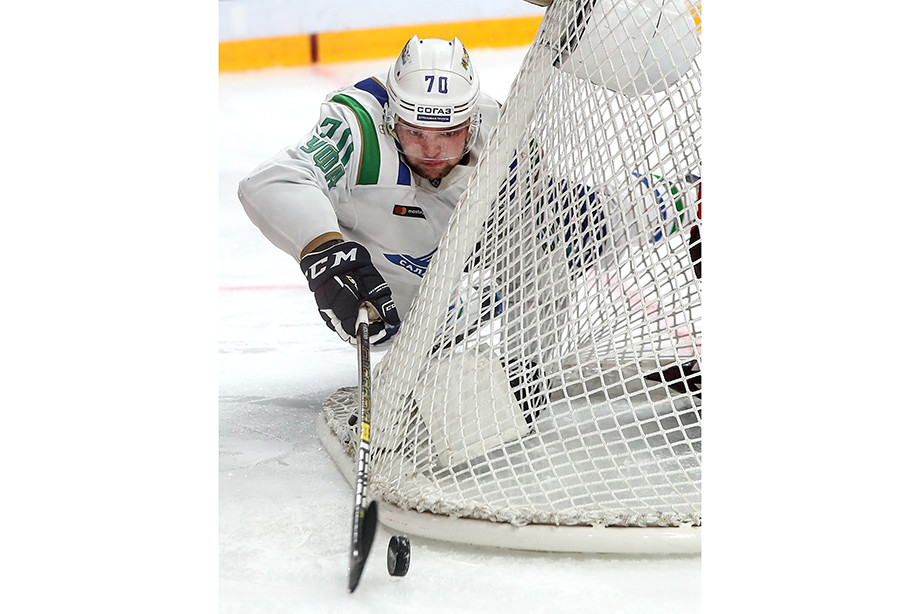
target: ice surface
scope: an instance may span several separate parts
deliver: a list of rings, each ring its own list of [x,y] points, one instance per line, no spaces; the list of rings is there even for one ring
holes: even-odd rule
[[[403,579],[387,576],[385,547],[391,533],[381,526],[358,590],[349,594],[346,584],[353,492],[317,439],[315,425],[323,400],[341,387],[357,384],[356,353],[323,325],[295,261],[272,246],[247,219],[236,197],[236,184],[252,167],[309,131],[317,118],[318,104],[328,91],[385,69],[387,61],[348,64],[221,74],[219,82],[220,126],[219,201],[219,611],[223,614],[391,612],[580,612],[633,612],[674,614],[700,611],[701,573],[700,556],[628,556],[533,553],[461,546],[413,537],[410,571]],[[486,91],[503,101],[525,49],[497,51],[471,50]]]

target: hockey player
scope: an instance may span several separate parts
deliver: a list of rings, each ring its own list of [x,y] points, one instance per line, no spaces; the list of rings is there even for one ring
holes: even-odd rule
[[[354,341],[359,306],[367,301],[377,310],[370,327],[371,341],[377,345],[389,340],[399,327],[401,314],[408,310],[449,219],[468,182],[499,113],[499,103],[480,91],[479,79],[462,41],[411,37],[385,75],[377,75],[330,93],[320,107],[319,122],[300,142],[279,152],[240,182],[238,196],[250,219],[274,245],[298,260],[325,323],[344,340]]]

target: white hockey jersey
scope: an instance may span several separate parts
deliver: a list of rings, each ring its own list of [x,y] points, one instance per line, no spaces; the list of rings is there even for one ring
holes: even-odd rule
[[[330,93],[321,106],[319,120],[312,132],[255,169],[239,186],[239,200],[252,221],[272,243],[299,261],[303,248],[326,233],[340,232],[346,240],[355,240],[367,248],[375,265],[389,285],[400,316],[405,317],[460,196],[464,192],[487,139],[498,118],[500,106],[492,97],[480,94],[481,123],[474,143],[465,159],[440,181],[430,181],[415,174],[400,158],[394,139],[383,130],[383,110],[388,98],[382,74]]]

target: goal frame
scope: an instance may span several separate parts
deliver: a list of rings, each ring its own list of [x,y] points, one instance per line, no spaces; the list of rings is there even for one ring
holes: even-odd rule
[[[519,526],[482,520],[438,515],[428,512],[405,510],[377,500],[378,520],[393,532],[464,545],[542,552],[616,554],[696,554],[701,553],[702,527],[689,525],[681,527],[633,527],[530,524]],[[321,442],[343,477],[353,486],[355,478],[354,461],[331,430],[324,416],[320,414],[317,421],[317,432]]]

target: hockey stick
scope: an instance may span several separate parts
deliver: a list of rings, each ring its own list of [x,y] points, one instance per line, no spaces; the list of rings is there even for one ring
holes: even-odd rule
[[[365,507],[368,477],[367,470],[370,454],[370,415],[371,403],[370,399],[371,387],[370,346],[368,325],[369,321],[368,312],[369,306],[366,302],[359,310],[357,329],[358,358],[362,412],[360,440],[357,455],[357,474],[350,557],[349,562],[349,589],[352,593],[358,584],[371,548],[377,525],[377,513],[376,502],[372,501]]]

